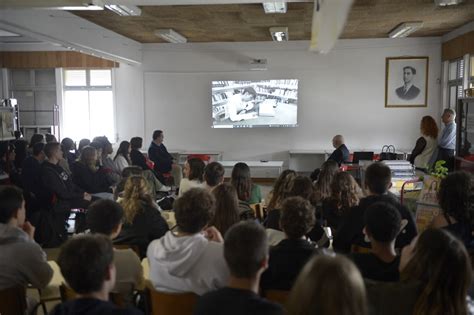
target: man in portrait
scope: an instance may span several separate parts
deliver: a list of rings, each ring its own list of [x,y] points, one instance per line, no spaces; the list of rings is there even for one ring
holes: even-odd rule
[[[399,98],[405,100],[412,100],[416,98],[420,93],[420,89],[414,85],[413,84],[413,79],[416,74],[416,69],[410,66],[405,66],[403,69],[403,77],[404,85],[396,89],[396,93]]]

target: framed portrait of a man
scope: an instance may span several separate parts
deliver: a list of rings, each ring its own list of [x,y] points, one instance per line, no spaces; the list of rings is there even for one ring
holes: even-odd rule
[[[427,107],[428,79],[429,57],[390,57],[386,59],[386,73],[385,96],[385,107]]]

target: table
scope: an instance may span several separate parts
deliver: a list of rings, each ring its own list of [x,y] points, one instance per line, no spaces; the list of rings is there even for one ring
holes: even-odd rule
[[[332,150],[322,150],[289,150],[289,168],[298,172],[313,172],[315,168],[320,168],[322,164],[326,161],[330,154],[331,154]]]
[[[249,166],[251,173],[252,178],[277,178],[281,174],[283,167],[284,161],[220,161],[224,168],[225,172],[224,176],[228,178],[231,177],[231,173],[233,168],[235,164],[241,162],[245,163]]]

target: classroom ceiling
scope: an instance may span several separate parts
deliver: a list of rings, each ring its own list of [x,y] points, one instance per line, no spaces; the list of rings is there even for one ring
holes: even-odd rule
[[[261,4],[256,3],[246,4],[198,5],[180,5],[140,6],[143,15],[136,17],[121,17],[107,10],[101,11],[78,11],[72,12],[79,16],[115,32],[142,43],[160,43],[165,41],[153,34],[156,29],[172,28],[188,38],[188,42],[239,42],[272,41],[268,27],[277,26],[288,26],[290,40],[310,40],[313,2],[288,3],[288,10],[286,14],[265,14]],[[413,37],[441,36],[469,22],[474,20],[474,0],[465,0],[463,4],[453,7],[436,7],[433,0],[355,0],[344,30],[341,37],[346,39],[363,38],[386,38],[388,33],[402,22],[423,21],[425,26],[410,36]]]

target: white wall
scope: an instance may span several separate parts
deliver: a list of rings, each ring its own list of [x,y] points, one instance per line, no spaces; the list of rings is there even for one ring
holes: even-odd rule
[[[116,122],[116,131],[119,141],[125,140],[129,141],[131,137],[138,136],[143,136],[145,132],[144,127],[143,85],[143,72],[141,67],[135,67],[124,64],[120,64],[120,68],[115,68],[114,73],[115,92]]]
[[[352,148],[380,150],[383,144],[393,144],[400,149],[412,149],[419,134],[419,121],[424,114],[439,117],[440,111],[441,43],[440,38],[412,38],[396,40],[385,39],[365,40],[341,40],[330,54],[322,56],[307,51],[308,42],[291,42],[280,45],[272,43],[196,44],[182,46],[176,45],[143,45],[144,97],[144,129],[146,142],[154,129],[165,129],[166,144],[170,149],[203,150],[215,150],[224,152],[224,159],[283,159],[287,157],[286,152],[291,149],[330,149],[332,136],[338,133],[345,135],[348,145]],[[298,117],[298,128],[221,130],[211,128],[211,80],[264,79],[275,79],[279,78],[296,78],[300,80]],[[430,56],[428,108],[384,108],[385,82],[385,58],[398,56]],[[268,71],[246,71],[242,63],[249,58],[268,58]],[[128,133],[141,129],[118,125],[119,129],[126,128]],[[130,107],[129,111],[140,110],[135,107]],[[124,71],[124,75],[129,75],[129,71]]]

